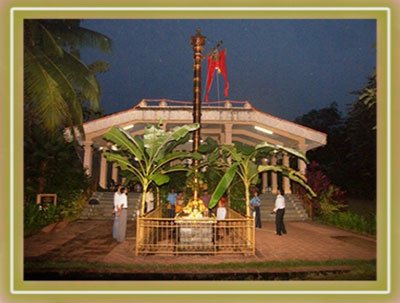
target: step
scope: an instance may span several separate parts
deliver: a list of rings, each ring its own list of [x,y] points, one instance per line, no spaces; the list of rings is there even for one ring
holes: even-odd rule
[[[95,198],[99,200],[99,204],[93,205],[86,204],[83,210],[80,215],[80,219],[99,220],[110,220],[114,219],[114,215],[112,212],[113,208],[114,192],[95,192],[90,199]],[[128,210],[127,214],[128,216],[128,220],[133,220],[136,214],[136,210],[140,207],[139,206],[141,195],[140,193],[128,193]]]
[[[114,192],[96,192],[91,196],[96,198],[101,202],[98,204],[91,207],[88,203],[85,207],[80,216],[81,219],[106,220],[111,220],[115,217],[112,213],[114,196]],[[286,195],[286,201],[285,220],[290,221],[299,221],[308,220],[309,218],[300,201],[295,195]],[[269,193],[260,195],[261,203],[261,215],[262,221],[275,221],[275,215],[271,215],[271,212],[274,208],[276,196]],[[132,219],[136,216],[136,212],[139,208],[141,193],[128,193],[128,219]]]
[[[285,195],[286,201],[285,216],[285,220],[291,221],[300,220],[309,220],[308,215],[303,206],[300,200],[294,195],[289,194]],[[260,195],[261,203],[261,216],[262,220],[269,221],[275,221],[275,216],[270,214],[275,205],[276,196],[269,193],[265,193]]]

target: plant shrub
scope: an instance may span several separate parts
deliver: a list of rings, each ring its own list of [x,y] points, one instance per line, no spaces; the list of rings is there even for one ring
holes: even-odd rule
[[[45,226],[58,221],[60,218],[60,210],[59,206],[50,205],[45,209],[40,209],[36,203],[26,203],[24,206],[24,236],[28,236],[35,233]]]
[[[344,203],[335,199],[335,196],[337,196],[337,192],[340,191],[337,187],[333,185],[329,185],[327,189],[319,194],[316,199],[317,203],[318,207],[319,206],[318,210],[318,214],[323,216],[326,215],[332,215],[339,211],[343,210],[348,206],[344,204]]]
[[[314,215],[318,216],[332,214],[341,211],[347,207],[347,204],[345,200],[345,192],[335,185],[330,182],[328,178],[321,170],[319,165],[313,160],[308,167],[306,175],[308,184],[313,190],[317,194],[317,198],[313,198],[308,195],[303,188],[297,186],[295,191],[302,200],[304,204],[312,206]]]
[[[72,192],[69,196],[64,199],[63,200],[60,206],[60,213],[63,219],[65,219],[69,221],[77,219],[84,208],[88,198],[84,193],[80,192]]]
[[[318,221],[336,226],[345,229],[372,235],[376,234],[376,215],[371,215],[367,217],[362,216],[351,212],[347,211],[345,212],[339,212],[322,215],[318,218]]]
[[[44,226],[55,222],[62,219],[72,220],[78,217],[85,204],[85,200],[90,196],[90,180],[83,170],[79,155],[79,148],[72,143],[66,142],[61,130],[52,134],[47,134],[37,127],[33,126],[26,129],[24,140],[24,225],[25,236],[31,234]],[[37,193],[53,193],[57,194],[57,207],[50,206],[46,211],[40,211],[35,202]]]

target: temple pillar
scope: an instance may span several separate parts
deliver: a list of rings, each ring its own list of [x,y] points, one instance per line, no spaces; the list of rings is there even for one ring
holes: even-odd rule
[[[262,172],[262,185],[261,192],[264,193],[267,191],[268,183],[268,176],[267,172]],[[262,165],[266,165],[268,164],[268,160],[265,158],[264,157],[261,161]]]
[[[305,175],[306,173],[307,163],[306,165],[305,161],[299,158],[298,161],[298,168],[301,174]],[[300,143],[299,145],[299,149],[302,153],[306,154],[306,148],[304,143]]]
[[[224,125],[224,143],[227,144],[232,144],[232,124],[230,123]]]
[[[91,141],[87,141],[83,142],[84,155],[83,156],[83,166],[85,170],[85,173],[90,176],[92,173],[92,160],[93,156],[92,147],[93,142]]]
[[[116,164],[114,162],[112,165],[112,173],[111,177],[117,185],[118,181],[118,168]]]
[[[104,189],[108,188],[107,187],[107,164],[106,157],[105,159],[103,152],[100,157],[100,168],[99,185]]]
[[[284,176],[283,175],[282,181],[283,185],[283,189],[286,195],[287,194],[291,194],[292,192],[291,193],[290,179],[288,177]],[[287,153],[284,153],[283,156],[283,165],[290,168],[289,157]]]
[[[277,194],[278,186],[277,177],[277,173],[273,171],[271,173],[271,190],[273,194]],[[276,156],[272,156],[271,163],[271,165],[276,165],[277,161]]]
[[[225,140],[225,135],[223,131],[223,129],[221,129],[219,137],[219,144],[224,144]]]
[[[306,164],[303,160],[299,159],[298,158],[298,162],[299,172],[300,170],[301,174],[305,175],[306,174],[306,170],[307,166]]]

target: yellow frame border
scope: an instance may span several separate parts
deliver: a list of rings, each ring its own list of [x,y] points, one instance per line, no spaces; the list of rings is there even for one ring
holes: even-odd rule
[[[269,281],[255,282],[249,287],[247,282],[222,282],[217,283],[207,282],[184,282],[183,291],[171,290],[171,282],[157,282],[158,291],[144,284],[156,284],[152,282],[77,282],[61,282],[22,282],[23,267],[22,249],[23,245],[22,218],[22,206],[14,205],[13,201],[22,201],[22,193],[15,191],[15,184],[23,184],[21,175],[17,174],[22,171],[22,150],[21,146],[22,130],[22,102],[9,105],[10,120],[8,125],[12,126],[9,134],[10,150],[4,154],[10,159],[10,174],[17,172],[15,176],[10,178],[9,211],[16,216],[10,216],[10,233],[8,237],[10,242],[10,292],[14,294],[52,294],[58,295],[70,293],[70,299],[79,294],[100,294],[101,292],[92,289],[104,289],[105,285],[119,290],[118,294],[153,295],[169,294],[180,295],[208,294],[236,295],[234,299],[242,298],[248,301],[251,292],[255,295],[290,295],[296,294],[307,295],[325,295],[329,294],[346,295],[358,295],[367,294],[384,295],[390,293],[391,267],[384,264],[391,262],[391,233],[390,224],[392,215],[390,211],[391,183],[390,167],[391,163],[391,92],[390,81],[392,74],[390,61],[391,57],[391,30],[390,9],[386,7],[375,7],[376,11],[367,11],[365,7],[359,7],[353,10],[348,7],[332,8],[340,12],[340,17],[334,11],[325,11],[326,7],[314,10],[308,7],[303,7],[304,11],[296,12],[294,7],[286,7],[284,12],[279,12],[280,7],[274,7],[272,11],[250,11],[256,8],[250,6],[248,11],[227,6],[219,7],[208,7],[203,10],[193,12],[191,6],[181,10],[176,7],[168,6],[166,10],[160,12],[160,6],[148,6],[149,13],[144,6],[138,11],[110,11],[114,8],[109,7],[107,12],[101,13],[97,7],[88,7],[91,11],[82,11],[82,7],[78,7],[78,11],[62,9],[60,5],[57,12],[41,11],[41,7],[35,7],[33,11],[14,9],[9,5],[10,12],[15,12],[14,16],[10,15],[7,19],[13,32],[9,34],[10,42],[16,49],[9,49],[10,67],[10,78],[15,85],[10,84],[9,91],[11,99],[22,100],[22,89],[14,89],[22,86],[22,24],[23,18],[63,18],[67,17],[86,18],[203,18],[206,12],[206,18],[327,18],[344,19],[373,18],[377,20],[377,42],[378,62],[377,66],[378,84],[378,100],[387,100],[386,104],[378,103],[378,213],[378,277],[377,282],[351,282],[347,281],[330,283],[327,291],[317,289],[326,288],[326,282],[293,282],[273,283]],[[135,292],[123,289],[132,289],[132,283],[140,286],[143,289]],[[225,285],[240,291],[234,291],[227,289],[220,291],[211,289],[221,288]],[[265,288],[266,283],[272,291],[259,290]],[[43,286],[50,288],[49,292],[43,291]],[[259,289],[258,294],[249,289]],[[386,66],[382,66],[382,62],[387,62]],[[2,123],[7,126],[5,118]],[[382,200],[389,202],[383,205]],[[188,292],[188,287],[194,290]],[[386,249],[381,248],[384,243]],[[385,233],[385,224],[384,220],[387,224]],[[19,140],[14,142],[14,137]],[[231,12],[227,17],[227,11]]]

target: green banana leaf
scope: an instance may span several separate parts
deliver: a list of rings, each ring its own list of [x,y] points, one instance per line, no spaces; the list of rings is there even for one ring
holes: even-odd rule
[[[212,152],[217,149],[218,149],[218,142],[213,139],[209,137],[207,137],[204,142],[199,146],[198,151],[203,154],[208,154]]]
[[[264,172],[269,171],[280,172],[303,187],[312,197],[316,197],[316,193],[313,191],[311,187],[307,185],[305,177],[299,172],[291,168],[284,166],[265,165],[262,165],[258,166],[258,172]]]
[[[309,162],[305,155],[301,152],[295,149],[287,147],[270,144],[266,142],[262,142],[255,147],[256,149],[256,150],[265,148],[269,150],[279,150],[284,151],[301,159],[307,163],[308,164]]]
[[[309,164],[309,161],[303,153],[292,148],[286,147],[281,147],[280,149],[303,160],[305,163]]]
[[[245,144],[244,144],[240,142],[235,142],[234,145],[236,149],[239,153],[244,154],[246,156],[250,156],[255,150],[256,149],[252,146]]]
[[[112,127],[103,137],[107,140],[117,145],[117,147],[123,150],[128,152],[133,155],[140,161],[144,158],[144,153],[143,142],[137,138],[133,138],[126,132],[122,128]]]
[[[154,181],[157,185],[158,186],[160,186],[164,184],[169,182],[170,181],[170,177],[161,173],[156,173],[156,174],[151,176],[150,179],[150,180]]]
[[[210,199],[208,206],[209,208],[213,208],[218,202],[228,188],[234,178],[238,165],[237,163],[234,163],[226,172],[216,187]]]
[[[105,153],[104,151],[104,156],[108,162],[115,162],[117,166],[119,166],[122,170],[126,170],[131,172],[141,179],[145,178],[144,177],[142,173],[135,167],[129,162],[129,160],[119,154],[112,152],[106,151]]]
[[[156,161],[164,156],[158,154],[166,149],[169,143],[173,141],[177,141],[183,138],[190,132],[195,130],[199,128],[199,124],[195,123],[194,124],[190,124],[173,128],[171,131],[166,132],[158,127],[153,125],[149,125],[145,128],[144,135],[144,145],[150,158]]]

